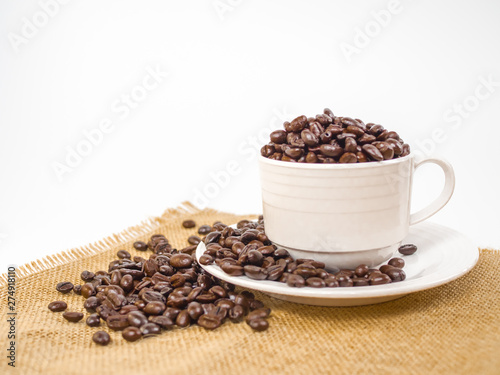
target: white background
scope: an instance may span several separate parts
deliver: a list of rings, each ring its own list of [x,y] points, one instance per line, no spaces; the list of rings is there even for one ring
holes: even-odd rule
[[[389,1],[224,0],[187,1],[73,0],[57,7],[43,7],[51,0],[34,1],[0,0],[0,248],[0,273],[9,263],[20,264],[54,253],[101,239],[187,200],[199,200],[195,192],[213,188],[214,175],[225,169],[228,161],[238,164],[237,173],[207,202],[210,207],[240,213],[258,213],[261,209],[255,145],[265,142],[255,139],[299,114],[314,115],[329,106],[337,115],[356,117],[396,130],[416,150],[439,153],[454,165],[458,183],[453,199],[433,220],[461,231],[481,246],[500,247],[499,185],[500,97],[499,1],[403,0],[388,14]],[[110,119],[112,130],[59,181],[53,163],[65,163],[69,148],[74,150],[85,141],[84,131],[96,130],[103,119]],[[444,181],[439,170],[430,166],[416,174],[413,208],[422,207],[438,194]],[[150,68],[169,74],[153,89],[128,113],[117,111],[117,101],[138,88]],[[456,118],[448,117],[458,104],[469,109]],[[488,92],[481,80],[496,82]],[[342,48],[357,48],[350,56]],[[359,35],[362,31],[371,34],[367,39]],[[480,98],[473,98],[479,85]]]

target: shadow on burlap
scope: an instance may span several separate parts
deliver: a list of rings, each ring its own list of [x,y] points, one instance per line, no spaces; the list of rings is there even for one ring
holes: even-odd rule
[[[131,247],[135,240],[145,240],[153,233],[163,233],[178,249],[188,245],[185,239],[197,229],[184,229],[180,223],[189,217],[199,224],[211,224],[217,220],[232,224],[245,217],[209,210],[199,211],[188,203],[176,209],[167,210],[162,217],[152,219],[93,245],[73,250],[20,267],[17,273],[17,339],[16,368],[7,367],[7,290],[4,274],[0,280],[0,295],[2,315],[0,330],[2,349],[0,374],[137,374],[154,372],[160,374],[363,374],[389,373],[400,374],[500,374],[500,251],[482,250],[477,266],[468,274],[449,284],[378,305],[335,308],[308,306],[285,302],[256,293],[272,310],[269,330],[261,333],[252,331],[245,323],[235,324],[228,322],[215,331],[207,331],[197,326],[165,332],[157,337],[129,343],[122,339],[119,332],[108,331],[107,327],[91,328],[83,320],[75,324],[66,322],[59,313],[51,313],[46,307],[52,300],[66,300],[69,311],[84,311],[82,297],[74,294],[62,295],[54,290],[58,281],[80,282],[80,271],[106,269],[118,249],[126,249],[134,255],[142,254]],[[111,334],[112,342],[108,347],[98,347],[91,340],[92,333],[103,328]]]

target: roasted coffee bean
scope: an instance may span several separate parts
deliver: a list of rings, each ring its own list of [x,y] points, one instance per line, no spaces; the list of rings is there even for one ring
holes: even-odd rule
[[[171,277],[170,282],[172,286],[172,287],[177,288],[181,287],[185,284],[186,280],[186,278],[181,274],[176,274]]]
[[[188,238],[188,242],[192,245],[198,245],[201,241],[200,237],[196,236],[197,235],[193,235]]]
[[[161,327],[158,325],[154,323],[147,323],[140,327],[140,330],[144,338],[149,337],[160,334],[161,332]]]
[[[154,323],[160,326],[161,328],[166,329],[172,329],[175,325],[174,321],[168,317],[164,315],[159,315],[161,316],[151,316],[148,318],[149,322]]]
[[[148,323],[148,320],[144,313],[140,311],[133,311],[128,314],[127,315],[127,319],[130,326],[139,327],[140,327],[145,324]]]
[[[265,306],[263,302],[259,300],[251,300],[250,303],[250,309],[251,311],[259,309],[266,307]]]
[[[195,321],[199,320],[198,319],[203,313],[204,312],[202,307],[200,303],[196,302],[191,302],[187,307],[187,311],[191,320]]]
[[[109,316],[118,314],[117,312],[107,306],[101,305],[97,307],[96,311],[102,319],[106,320]]]
[[[381,273],[387,274],[386,273],[395,267],[392,267],[394,266],[389,265],[382,265],[379,269]]]
[[[247,315],[246,320],[247,322],[251,320],[260,319],[264,319],[268,317],[270,315],[271,311],[269,308],[262,308],[254,310]]]
[[[303,156],[304,155],[304,151],[302,148],[294,147],[290,147],[285,150],[285,154],[289,157],[296,160]]]
[[[239,295],[235,295],[234,300],[233,302],[237,305],[241,305],[242,306],[246,309],[249,309],[250,305],[250,303],[249,299],[242,294],[237,294]]]
[[[245,267],[244,265],[244,270],[245,276],[246,276],[252,279],[258,280],[262,280],[266,279],[267,275],[267,274],[263,268],[257,266],[251,265],[246,265]]]
[[[231,276],[242,276],[244,273],[244,268],[235,264],[230,264],[226,262],[227,263],[224,263],[220,266],[222,270],[226,273]]]
[[[167,306],[163,303],[158,301],[152,301],[154,302],[150,302],[144,307],[143,311],[148,314],[153,315],[158,315],[162,314],[165,310]]]
[[[207,225],[201,225],[198,230],[198,234],[202,235],[206,235],[211,232],[212,229],[211,226]]]
[[[253,330],[258,331],[264,331],[268,329],[269,327],[269,323],[264,319],[255,319],[248,321],[248,323],[247,323]]]
[[[388,143],[384,142],[380,142],[376,144],[376,146],[377,148],[383,156],[384,160],[388,160],[393,158],[394,156],[394,151],[393,149]]]
[[[171,307],[167,307],[167,308],[163,314],[163,316],[167,316],[169,318],[174,321],[181,310],[177,308]]]
[[[261,266],[263,262],[264,257],[261,252],[260,252],[256,250],[250,250],[247,255],[247,262],[252,265],[259,266]]]
[[[382,126],[373,124],[365,125],[362,120],[345,117],[338,117],[324,113],[313,117],[300,116],[290,122],[285,121],[283,125],[286,130],[277,130],[271,133],[271,143],[263,146],[261,150],[262,156],[272,159],[290,162],[309,163],[335,163],[342,157],[341,163],[351,163],[387,160],[408,155],[410,151],[408,144],[404,144],[396,132],[385,130]],[[363,151],[358,145],[365,146],[372,146]],[[330,146],[321,148],[319,144]]]
[[[107,300],[112,306],[115,310],[119,310],[122,307],[127,303],[127,300],[125,296],[114,291],[110,291],[107,296]]]
[[[235,306],[234,302],[229,299],[223,298],[222,299],[218,299],[215,303],[216,306],[220,306],[228,310]]]
[[[284,270],[284,267],[279,265],[275,265],[268,268],[267,269],[267,279],[270,280],[274,281],[279,279],[283,274]]]
[[[271,142],[277,144],[281,144],[286,142],[286,138],[287,136],[286,131],[282,130],[275,130],[277,131],[273,131],[270,135],[270,138]]]
[[[113,285],[119,285],[120,281],[122,276],[121,277],[121,273],[119,270],[115,270],[111,272],[110,280],[110,284]]]
[[[181,249],[181,250],[178,251],[181,253],[185,253],[190,254],[190,255],[196,251],[197,247],[197,245],[192,245]]]
[[[309,129],[310,129],[312,133],[318,137],[323,133],[325,129],[324,128],[319,122],[315,121],[314,121],[310,123]]]
[[[303,115],[300,116],[291,121],[289,126],[291,131],[294,132],[301,132],[306,126],[308,122],[307,117]]]
[[[119,313],[123,315],[127,315],[129,313],[134,311],[138,311],[138,307],[134,305],[127,305],[123,307],[119,310]],[[129,303],[130,303],[129,299],[128,302]]]
[[[60,312],[66,310],[67,306],[66,302],[62,301],[53,301],[55,302],[51,302],[48,306],[49,310],[50,310],[53,312]]]
[[[357,142],[359,145],[370,144],[376,141],[376,137],[370,134],[364,134],[364,135],[360,137],[357,141]]]
[[[239,322],[243,320],[247,310],[246,310],[244,306],[237,304],[235,306],[230,309],[228,313],[229,319],[233,322]]]
[[[350,152],[346,152],[340,157],[339,162],[342,163],[356,163],[358,160],[356,154]]]
[[[155,301],[159,301],[165,303],[165,298],[163,295],[159,293],[154,291],[148,290],[141,295],[142,300],[146,302],[147,303]]]
[[[141,241],[138,241],[133,244],[133,246],[134,248],[139,251],[146,251],[147,249],[147,244]]]
[[[380,161],[384,160],[384,158],[380,151],[376,147],[371,144],[366,144],[362,146],[363,151],[373,160],[376,161]]]
[[[139,340],[142,336],[142,334],[139,328],[135,327],[126,327],[122,332],[122,336],[126,341],[133,342]]]
[[[192,228],[196,226],[196,224],[194,220],[184,220],[182,223],[182,225],[183,227],[189,229],[187,228]]]
[[[346,138],[345,141],[345,152],[348,153],[354,153],[354,154],[358,151],[357,148],[357,144],[355,139],[351,138]]]
[[[206,236],[204,241],[206,245],[213,243],[217,243],[219,240],[221,236],[221,232],[217,231],[213,231],[215,232],[211,232]]]
[[[65,312],[62,314],[64,318],[70,322],[74,322],[72,323],[79,322],[84,316],[84,314],[79,312]]]
[[[392,282],[398,282],[402,281],[406,279],[406,273],[400,268],[393,267],[393,268],[387,271],[385,275],[389,276]]]
[[[265,157],[269,157],[275,153],[275,148],[273,144],[267,144],[262,147],[260,151],[261,151],[261,155]]]
[[[199,263],[203,265],[208,265],[213,263],[214,259],[213,257],[207,254],[203,254],[199,259]]]
[[[83,271],[80,276],[83,281],[88,282],[92,281],[94,279],[95,275],[93,272],[89,271]]]
[[[168,298],[167,301],[167,307],[183,308],[188,304],[188,300],[186,296],[171,293]],[[197,300],[199,297],[198,295]]]
[[[358,151],[356,154],[358,163],[362,163],[367,162],[369,161],[365,154],[362,152]]]
[[[101,301],[97,298],[94,296],[92,296],[85,300],[84,307],[87,311],[88,312],[94,312],[96,309],[101,303]]]
[[[307,146],[314,147],[318,145],[319,141],[318,137],[314,134],[308,129],[304,129],[301,133],[301,138]]]
[[[402,269],[405,265],[405,261],[401,258],[397,258],[397,257],[389,260],[388,264],[394,267]]]
[[[170,259],[170,264],[172,267],[179,268],[186,268],[191,266],[193,261],[193,259],[191,255],[185,254],[179,253],[181,254],[174,254]]]
[[[109,328],[113,330],[122,330],[130,325],[128,320],[128,316],[119,314],[117,315],[113,315],[109,316],[106,320],[106,322]]]
[[[342,274],[338,276],[336,276],[336,278],[340,287],[351,287],[353,286],[353,282],[351,278]]]
[[[379,285],[386,284],[391,282],[391,278],[388,275],[380,273],[380,274],[375,273],[370,276],[369,281],[370,285]]]
[[[400,246],[398,250],[401,254],[406,255],[410,255],[414,254],[417,250],[417,246],[413,244],[407,244]]]
[[[354,272],[357,277],[364,277],[368,272],[369,268],[367,265],[363,264],[362,264],[357,267],[356,268]]]
[[[369,285],[369,281],[366,278],[362,277],[356,277],[352,278],[353,285],[354,287],[361,286],[367,286]]]
[[[126,292],[128,292],[132,290],[133,288],[133,277],[130,275],[124,275],[121,279],[119,283],[120,287]]]
[[[403,152],[403,145],[398,141],[394,139],[390,138],[386,140],[386,144],[387,143],[392,147],[395,156],[400,156]]]
[[[213,293],[215,295],[219,298],[225,298],[227,297],[227,293],[226,290],[221,286],[217,285],[210,288],[209,292]]]
[[[324,144],[320,146],[320,151],[322,155],[329,157],[336,158],[340,157],[343,153],[344,151],[341,147],[333,145],[328,144]]]
[[[323,112],[323,113],[327,115],[333,120],[335,118],[334,114],[329,108],[325,108]]]
[[[335,276],[330,276],[324,279],[324,280],[326,287],[339,287],[339,284]]]
[[[73,289],[73,284],[70,282],[61,282],[56,285],[56,290],[61,293],[66,294],[72,291]]]
[[[92,339],[95,343],[99,345],[104,346],[108,345],[110,343],[111,339],[108,333],[103,331],[99,331],[95,332],[92,338]]]
[[[117,253],[117,257],[121,259],[129,259],[131,258],[131,254],[128,251],[124,250],[119,250]]]
[[[206,314],[200,316],[197,322],[198,325],[208,330],[213,330],[221,326],[222,321],[219,319],[215,316],[214,316]]]
[[[286,282],[288,286],[300,288],[305,286],[305,281],[303,277],[298,275],[290,274],[292,275],[289,275]]]
[[[317,155],[313,152],[308,152],[306,156],[305,162],[306,161],[308,163],[317,163],[318,161]]]
[[[214,302],[217,298],[217,296],[210,292],[204,292],[206,293],[202,293],[196,297],[196,301],[200,302],[201,303],[210,303]]]
[[[134,256],[133,259],[134,262],[138,263],[145,262],[145,259],[139,256]]]
[[[75,284],[73,288],[73,292],[78,295],[81,295],[81,291],[82,285],[78,284]]]
[[[92,314],[88,316],[86,320],[86,324],[90,327],[96,327],[100,325],[100,316],[97,314]]]
[[[318,277],[311,277],[306,279],[306,285],[310,287],[318,288],[322,288],[326,286],[324,280]]]
[[[189,314],[187,310],[182,310],[178,315],[176,319],[176,325],[180,327],[186,327],[190,325],[191,323],[191,319]]]

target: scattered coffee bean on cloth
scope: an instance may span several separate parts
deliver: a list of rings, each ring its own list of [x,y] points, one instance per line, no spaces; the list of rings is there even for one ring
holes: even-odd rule
[[[272,312],[248,290],[237,294],[234,286],[212,276],[202,269],[196,260],[194,253],[196,246],[202,239],[193,235],[189,236],[186,241],[192,245],[179,251],[171,246],[169,240],[162,234],[153,234],[147,243],[136,241],[133,246],[140,252],[151,251],[149,257],[133,256],[124,249],[117,250],[116,259],[111,261],[106,270],[89,271],[85,270],[80,273],[80,278],[85,282],[79,289],[83,300],[83,307],[89,314],[85,323],[90,327],[101,326],[101,319],[112,331],[122,331],[123,339],[130,342],[160,334],[175,327],[184,328],[194,324],[213,331],[227,321],[237,323],[244,321],[255,331],[266,331],[269,326],[267,319]],[[69,322],[76,323],[84,318],[84,313],[67,311],[61,315]],[[94,334],[93,341],[99,345],[109,345],[110,339],[106,332],[101,331]],[[66,310],[67,304],[63,301],[55,301],[48,304],[49,311],[58,312]],[[68,294],[75,286],[69,282],[61,282],[56,285],[55,289],[62,294]],[[227,225],[217,222],[211,227],[207,235],[230,229]],[[196,223],[192,220],[184,220],[183,228],[194,228]]]

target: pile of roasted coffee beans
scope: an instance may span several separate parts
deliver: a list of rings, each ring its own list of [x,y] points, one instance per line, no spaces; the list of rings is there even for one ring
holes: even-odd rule
[[[247,276],[252,279],[284,282],[291,287],[344,287],[387,284],[404,280],[406,276],[403,269],[405,262],[400,258],[394,258],[378,269],[371,269],[365,265],[360,265],[354,270],[342,270],[332,273],[326,271],[323,263],[307,259],[293,259],[286,250],[276,248],[265,234],[262,215],[257,222],[241,220],[234,229],[220,222],[210,225],[202,225],[197,229],[200,236],[190,235],[187,240],[190,245],[178,251],[172,247],[167,238],[161,234],[154,234],[147,243],[138,241],[132,246],[139,251],[153,251],[148,259],[140,256],[132,256],[127,250],[118,250],[117,259],[110,262],[107,270],[83,271],[80,276],[85,284],[75,285],[68,281],[57,283],[56,290],[63,294],[73,292],[86,298],[83,305],[88,314],[86,324],[91,327],[100,327],[103,320],[109,329],[122,332],[122,337],[130,342],[160,334],[164,330],[186,327],[195,324],[209,330],[217,329],[227,320],[237,323],[244,320],[254,331],[264,331],[269,327],[268,318],[271,311],[249,291],[235,292],[234,286],[210,275],[196,261],[194,250],[202,240],[206,245],[206,252],[199,258],[202,265],[215,263],[230,276]],[[65,311],[68,305],[63,301],[53,301],[48,306],[49,310],[62,313],[63,319],[76,324],[84,318],[84,313]],[[96,331],[91,339],[98,345],[108,345],[112,339],[106,331]],[[417,249],[416,245],[401,245],[400,252],[405,255],[412,255]],[[194,220],[186,220],[181,224],[185,229],[196,228]]]
[[[134,243],[134,248],[139,251],[151,250],[153,252],[148,259],[140,256],[132,256],[127,250],[118,250],[117,259],[109,263],[108,269],[95,272],[83,271],[80,276],[85,284],[75,285],[68,281],[57,284],[56,290],[63,294],[73,292],[85,298],[83,305],[88,314],[86,324],[91,327],[98,327],[104,322],[110,329],[122,332],[122,337],[128,341],[135,341],[141,338],[153,336],[176,327],[186,327],[196,324],[209,330],[216,329],[228,320],[236,323],[244,320],[254,331],[265,331],[269,326],[267,319],[271,311],[249,291],[235,292],[234,285],[226,283],[205,272],[198,264],[193,253],[197,245],[202,239],[197,236],[190,236],[188,240],[189,246],[179,251],[173,248],[164,235],[156,234],[147,243],[138,241]],[[63,312],[62,317],[73,324],[85,318],[83,313],[65,311],[68,305],[63,301],[54,301],[48,305],[49,311]],[[198,230],[199,234],[221,233],[228,227],[218,221],[213,226],[203,225]],[[103,331],[96,331],[92,339],[96,344],[107,345],[110,341],[110,335]],[[191,220],[181,224],[186,228],[193,228],[196,224]]]
[[[284,130],[273,131],[270,135],[270,143],[261,148],[261,155],[267,158],[291,162],[310,163],[354,163],[387,160],[407,156],[410,152],[410,147],[400,137],[396,132],[387,130],[381,125],[370,123],[365,124],[362,120],[348,117],[336,117],[330,109],[326,108],[323,114],[319,114],[315,117],[300,116],[289,122],[284,123]]]
[[[327,271],[324,263],[308,259],[293,259],[285,249],[281,249],[272,244],[265,233],[263,220],[260,216],[258,223],[245,220],[238,223],[237,228],[225,227],[221,230],[212,231],[205,238],[206,250],[199,260],[202,265],[216,264],[227,274],[233,276],[246,276],[255,280],[268,280],[286,283],[290,287],[303,287],[307,286],[316,288],[331,287],[345,287],[379,285],[402,281],[407,277],[403,269],[405,262],[400,258],[392,258],[387,264],[376,269],[372,269],[362,263],[355,270],[342,269],[332,273]],[[404,245],[400,247],[400,252],[407,255],[416,251],[416,245]]]

